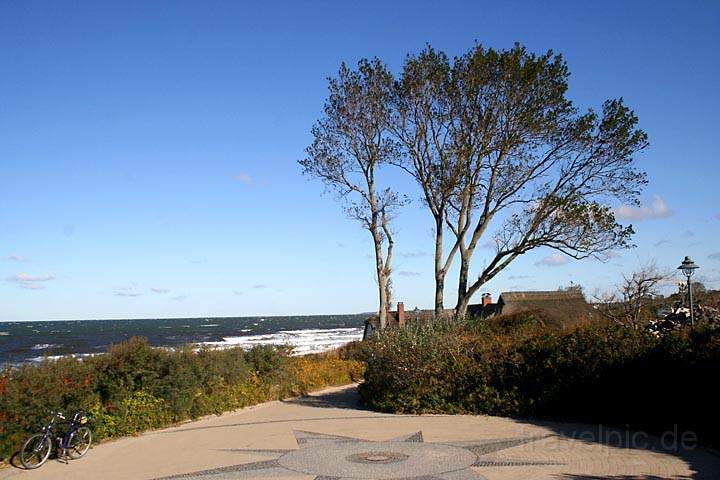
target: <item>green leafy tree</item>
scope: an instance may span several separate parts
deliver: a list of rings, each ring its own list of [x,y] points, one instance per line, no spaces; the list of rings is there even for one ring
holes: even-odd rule
[[[391,188],[381,188],[377,178],[377,172],[383,165],[393,162],[398,154],[398,148],[388,129],[390,101],[394,79],[385,66],[378,60],[360,60],[357,70],[351,70],[343,63],[336,78],[329,79],[329,96],[324,108],[324,115],[312,129],[313,143],[306,149],[307,157],[299,162],[305,175],[319,179],[333,192],[342,203],[349,217],[360,222],[372,237],[378,290],[380,327],[384,328],[387,322],[387,313],[390,301],[391,269],[394,243],[390,223],[397,209],[404,201]]]
[[[546,246],[578,259],[602,255],[611,250],[628,247],[633,229],[618,223],[609,205],[617,202],[635,203],[647,177],[635,167],[635,154],[647,146],[647,135],[637,127],[638,117],[619,99],[605,101],[601,114],[591,110],[581,114],[567,97],[569,70],[563,58],[550,52],[536,56],[520,46],[498,51],[477,45],[450,65],[445,56],[429,47],[419,57],[409,57],[396,88],[394,131],[404,148],[404,168],[417,180],[433,218],[436,234],[436,310],[442,309],[442,282],[456,252],[460,258],[456,314],[463,316],[473,295],[521,254]],[[495,250],[474,281],[469,274],[475,250],[488,235]],[[442,258],[442,222],[456,237],[446,257]]]
[[[460,245],[457,241],[448,251],[444,251],[446,222],[452,203],[452,199],[465,174],[465,170],[455,144],[462,126],[456,110],[452,68],[445,54],[428,47],[417,56],[407,56],[401,78],[396,82],[392,114],[391,129],[403,151],[396,164],[411,176],[420,187],[422,200],[432,215],[435,240],[434,245],[435,313],[439,314],[444,309],[444,290],[446,276]]]

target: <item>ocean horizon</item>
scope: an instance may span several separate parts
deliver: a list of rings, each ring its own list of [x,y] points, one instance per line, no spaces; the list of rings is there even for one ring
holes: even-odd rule
[[[250,348],[256,345],[289,345],[293,347],[293,354],[300,355],[326,351],[362,338],[363,324],[369,313],[352,314],[227,317],[158,318],[152,319],[96,319],[68,320],[0,321],[0,366],[17,365],[50,359],[68,355],[83,356],[93,355],[105,352],[109,346],[134,337],[145,337],[152,346],[174,348],[186,345],[215,348],[230,348],[235,347]]]

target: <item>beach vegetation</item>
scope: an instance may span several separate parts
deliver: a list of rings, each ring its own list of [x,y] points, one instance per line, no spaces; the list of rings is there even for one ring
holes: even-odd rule
[[[360,379],[364,365],[360,361],[343,359],[335,355],[295,357],[289,355],[290,350],[284,347],[258,346],[248,351],[238,348],[221,350],[184,348],[172,349],[151,347],[145,339],[133,338],[111,347],[106,353],[83,358],[64,357],[3,369],[0,373],[0,458],[7,460],[30,434],[38,431],[47,420],[51,411],[71,411],[82,409],[88,413],[94,436],[99,440],[133,434],[168,426],[210,414],[218,414],[266,401],[300,395],[326,386],[347,384]]]
[[[582,324],[570,330],[551,328],[536,314],[518,314],[484,321],[437,322],[384,331],[371,339],[364,350],[368,367],[360,391],[364,402],[372,409],[385,412],[420,414],[427,413],[477,414],[596,423],[626,427],[661,434],[667,431],[692,431],[706,444],[718,444],[716,376],[720,368],[720,328],[712,324],[674,330],[659,336],[648,330],[610,322]]]

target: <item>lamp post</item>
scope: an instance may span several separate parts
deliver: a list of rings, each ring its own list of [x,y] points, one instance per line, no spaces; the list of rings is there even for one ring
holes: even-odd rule
[[[684,275],[686,276],[687,280],[688,296],[690,312],[691,326],[694,326],[694,317],[693,300],[692,291],[691,278],[695,270],[699,268],[687,255],[677,269],[681,270]]]

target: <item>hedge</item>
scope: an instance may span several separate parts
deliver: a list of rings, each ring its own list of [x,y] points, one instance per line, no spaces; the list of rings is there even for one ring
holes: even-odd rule
[[[297,395],[330,385],[346,384],[361,378],[363,367],[362,362],[341,359],[330,355],[307,357],[289,357],[286,352],[270,347],[256,347],[248,351],[240,349],[194,351],[190,348],[173,350],[151,347],[145,339],[134,338],[110,348],[107,353],[81,359],[67,357],[0,370],[0,459],[6,460],[18,449],[29,434],[37,431],[48,421],[50,410],[71,411],[82,408],[89,413],[91,424],[96,440],[134,434],[210,414],[216,414],[274,399]]]
[[[514,318],[511,322],[470,323],[439,323],[384,332],[365,347],[367,367],[360,391],[364,402],[375,410],[400,413],[465,413],[589,422],[620,426],[655,433],[693,431],[706,445],[720,445],[717,384],[720,373],[720,330],[706,327],[688,328],[659,337],[645,331],[610,325],[585,325],[568,332],[557,331],[531,321],[519,323]]]

